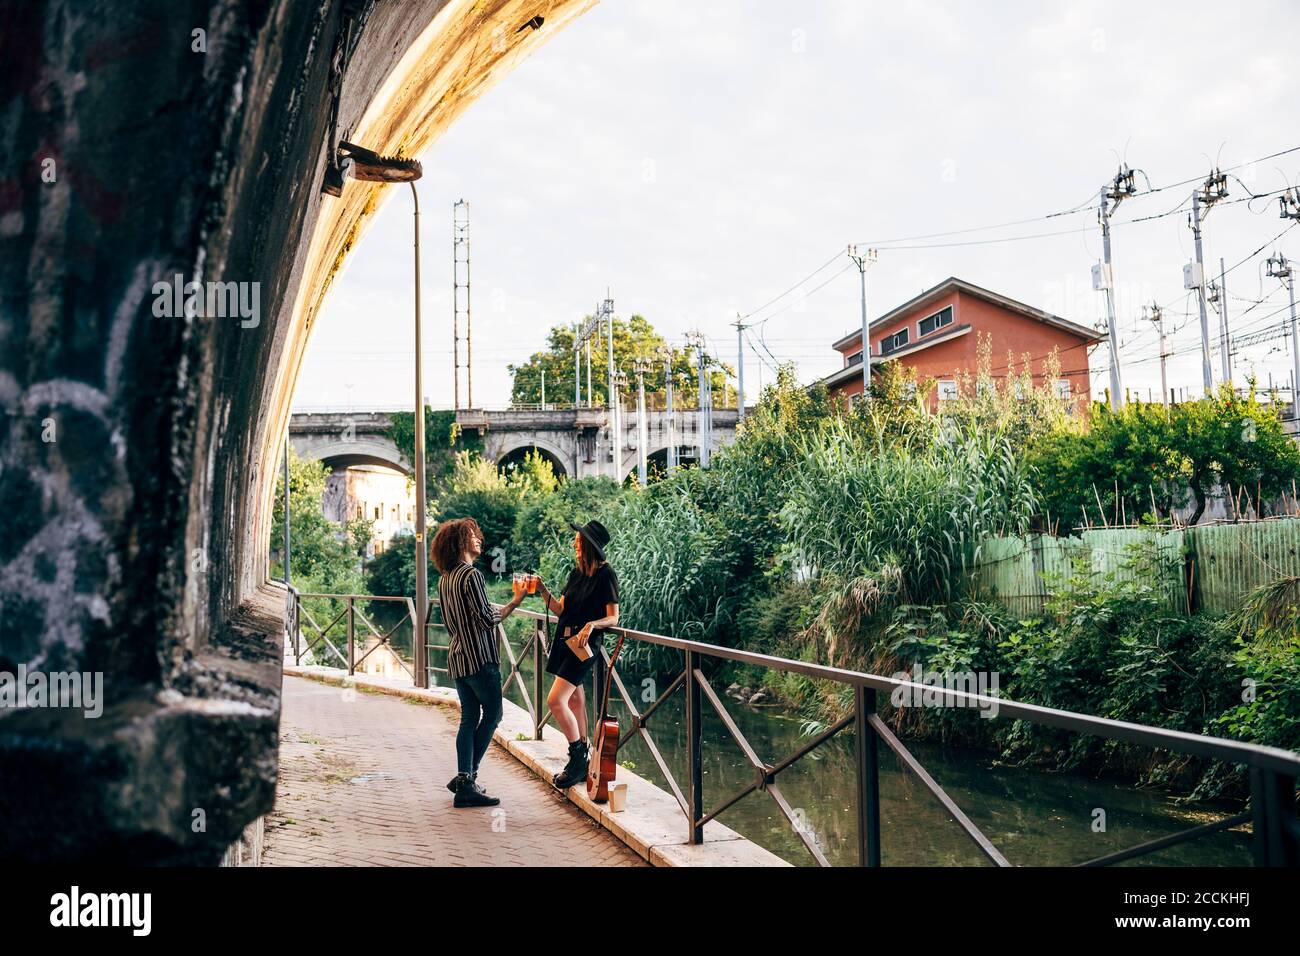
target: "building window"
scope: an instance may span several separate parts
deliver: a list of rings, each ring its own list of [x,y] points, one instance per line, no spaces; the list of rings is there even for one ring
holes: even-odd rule
[[[958,392],[956,380],[939,380],[937,384],[939,401],[952,401],[958,399]]]
[[[927,335],[952,323],[954,318],[953,307],[949,306],[939,312],[922,319],[919,324],[919,337]]]
[[[862,360],[862,351],[860,350],[857,352],[848,356],[845,363],[845,367],[851,366],[856,364],[860,364]]]
[[[1069,400],[1071,397],[1071,382],[1067,379],[1058,379],[1055,383],[1055,392],[1058,398]]]
[[[848,396],[849,406],[851,409],[861,402],[863,398],[863,393],[853,393]]]
[[[381,507],[377,505],[374,509],[374,520],[379,520],[381,516]]]
[[[888,354],[908,344],[909,338],[908,328],[903,328],[892,335],[881,340],[880,346],[882,355]]]

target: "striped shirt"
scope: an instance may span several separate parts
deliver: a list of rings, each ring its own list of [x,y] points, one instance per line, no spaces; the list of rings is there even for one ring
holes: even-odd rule
[[[482,574],[470,564],[462,564],[439,579],[438,592],[444,623],[449,633],[448,668],[450,676],[454,679],[471,676],[489,664],[499,664],[496,629],[501,620],[499,612],[493,608],[488,598]]]

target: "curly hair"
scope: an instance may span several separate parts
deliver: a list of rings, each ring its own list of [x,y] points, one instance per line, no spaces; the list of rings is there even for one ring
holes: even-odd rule
[[[461,564],[469,547],[471,534],[477,534],[481,539],[482,533],[477,521],[471,517],[465,517],[442,522],[430,543],[430,556],[439,574],[447,574]]]

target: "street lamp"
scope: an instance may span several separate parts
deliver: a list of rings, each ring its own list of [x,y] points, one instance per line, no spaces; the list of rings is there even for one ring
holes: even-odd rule
[[[422,382],[421,296],[418,193],[414,182],[422,177],[422,167],[417,160],[383,156],[345,141],[339,143],[336,161],[327,169],[322,189],[324,193],[338,197],[348,176],[360,181],[410,184],[413,201],[414,267],[414,324],[415,389],[414,454],[416,505],[415,511],[416,585],[413,650],[415,667],[414,682],[417,687],[428,687],[427,638],[428,598],[428,557],[426,537],[426,479],[424,401]]]
[[[870,374],[870,349],[868,335],[868,324],[865,288],[865,273],[868,266],[877,260],[877,252],[874,248],[860,251],[856,245],[850,244],[847,248],[847,254],[859,268],[861,288],[861,313],[863,392],[862,399],[866,402],[869,398]]]

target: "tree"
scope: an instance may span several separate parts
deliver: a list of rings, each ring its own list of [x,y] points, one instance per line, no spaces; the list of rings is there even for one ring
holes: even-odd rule
[[[1209,497],[1218,486],[1262,514],[1300,475],[1300,451],[1283,429],[1277,406],[1259,403],[1253,392],[1243,399],[1225,385],[1214,396],[1173,406],[1132,402],[1116,413],[1096,402],[1087,427],[1071,426],[1058,429],[1030,447],[1030,460],[1036,469],[1040,503],[1054,518],[1071,524],[1086,517],[1096,523],[1121,519],[1168,519],[1174,511],[1190,504],[1193,510],[1187,520],[1193,525],[1201,519]]]
[[[456,451],[477,451],[483,446],[479,432],[462,433],[456,424],[454,411],[444,410],[437,411],[425,406],[426,482],[426,497],[432,501],[436,491],[452,474]],[[414,412],[395,412],[390,415],[390,423],[387,433],[407,462],[414,463]]]
[[[575,376],[574,353],[575,328],[556,326],[549,331],[546,351],[534,353],[525,364],[508,366],[513,377],[512,402],[518,405],[541,403],[541,374],[544,369],[548,402],[569,402],[573,393]],[[635,363],[638,358],[651,362],[644,379],[647,395],[664,392],[666,377],[662,355],[668,346],[666,341],[643,316],[634,315],[628,320],[614,319],[614,346],[615,368],[628,373],[632,383]],[[684,408],[696,404],[698,399],[698,355],[693,345],[682,349],[672,348],[672,372],[675,402]],[[608,348],[603,329],[591,341],[592,397],[597,405],[606,404],[608,396]],[[716,397],[721,397],[731,367],[724,364],[709,373],[710,383]],[[585,348],[582,357],[582,401],[587,397]],[[717,358],[705,354],[706,361],[718,365]]]
[[[366,583],[370,594],[386,596],[415,596],[415,535],[407,533],[394,536],[384,551],[366,565]],[[430,593],[436,592],[436,570],[430,565]],[[377,611],[382,612],[386,605],[376,602]]]
[[[325,519],[322,501],[329,470],[322,462],[301,459],[290,450],[291,578],[295,584],[304,581],[334,589],[335,585],[352,584],[359,581],[359,560],[348,530]],[[283,578],[283,476],[277,480],[271,535],[272,577]],[[337,593],[355,593],[345,590]]]
[[[511,569],[538,569],[547,550],[564,552],[574,535],[569,523],[580,525],[593,518],[598,518],[621,497],[622,489],[612,478],[602,476],[568,480],[560,485],[553,493],[531,497],[519,508],[512,536]]]

